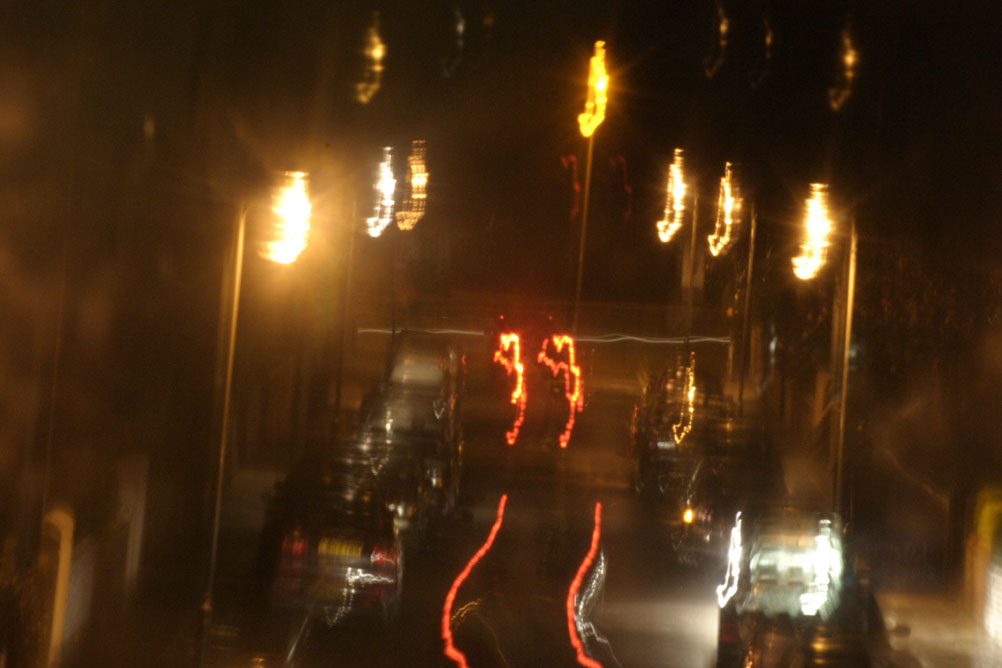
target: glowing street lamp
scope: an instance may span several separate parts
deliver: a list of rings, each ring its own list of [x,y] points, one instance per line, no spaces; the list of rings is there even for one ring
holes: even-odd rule
[[[229,316],[220,430],[210,554],[205,595],[200,609],[201,620],[195,658],[197,667],[203,665],[213,607],[214,587],[218,551],[224,472],[227,452],[235,348],[239,310],[248,208],[243,206],[238,217],[233,262],[232,290]],[[284,172],[282,185],[275,194],[272,209],[276,219],[273,224],[274,240],[265,243],[261,255],[267,259],[282,264],[289,264],[296,260],[308,243],[309,219],[312,207],[307,194],[307,175],[302,172]]]
[[[804,241],[801,247],[801,255],[792,259],[795,276],[802,280],[808,280],[814,277],[827,260],[830,233],[832,225],[829,212],[827,185],[815,183],[810,186],[811,194],[806,203]]]
[[[593,55],[590,60],[588,87],[588,94],[585,105],[585,110],[578,117],[580,131],[583,137],[591,137],[605,118],[609,80],[605,64],[605,42],[600,40],[595,42]]]
[[[726,162],[724,174],[721,180],[714,233],[708,237],[709,249],[712,256],[716,257],[727,249],[732,239],[732,231],[735,217],[739,214],[742,203],[741,198],[735,194],[736,188],[733,182],[732,167],[731,162]]]
[[[427,196],[427,187],[429,176],[425,162],[425,145],[423,141],[415,140],[411,146],[411,153],[408,159],[408,179],[410,186],[410,194],[403,204],[403,210],[397,212],[395,216],[398,228],[403,231],[412,230],[423,216],[425,211]]]
[[[396,183],[392,170],[392,150],[386,146],[383,150],[383,159],[378,168],[378,178],[374,186],[377,196],[373,216],[366,219],[368,234],[374,238],[379,237],[390,223],[392,219],[392,213],[394,205],[394,195]]]
[[[272,209],[275,219],[272,225],[272,239],[264,243],[260,253],[262,257],[280,264],[289,264],[296,260],[308,243],[310,228],[309,221],[312,208],[307,192],[308,176],[303,172],[283,172],[284,185],[275,193]]]
[[[605,63],[605,42],[600,40],[595,42],[593,55],[590,60],[587,94],[584,112],[578,115],[579,128],[583,137],[588,139],[586,163],[585,185],[583,200],[575,296],[572,319],[572,333],[577,334],[577,329],[585,247],[595,129],[604,121],[608,98],[609,78]]]
[[[666,200],[664,218],[656,223],[658,238],[663,243],[669,243],[681,227],[685,208],[686,185],[684,178],[684,167],[683,152],[681,148],[675,148],[672,165],[670,165],[666,191]]]
[[[373,14],[372,22],[366,30],[365,43],[363,53],[366,64],[363,79],[355,85],[356,100],[363,105],[369,103],[378,91],[381,85],[382,74],[384,69],[383,63],[386,47],[380,36],[379,25],[379,12]]]

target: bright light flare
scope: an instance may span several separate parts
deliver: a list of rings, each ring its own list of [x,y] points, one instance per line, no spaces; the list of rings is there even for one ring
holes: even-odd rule
[[[379,12],[373,14],[372,21],[366,31],[363,52],[365,60],[365,69],[362,80],[355,85],[356,100],[363,105],[371,101],[380,88],[384,68],[383,61],[386,51],[386,47],[381,37],[379,27]]]
[[[524,384],[524,365],[521,359],[519,334],[513,332],[501,333],[500,340],[500,347],[494,354],[493,360],[503,366],[509,376],[513,374],[516,376],[515,383],[510,400],[511,404],[516,406],[516,416],[512,427],[505,435],[507,444],[512,447],[515,443],[525,418],[525,410],[527,395]],[[510,357],[504,354],[510,352]]]
[[[681,413],[680,420],[677,424],[672,424],[672,432],[676,444],[679,446],[691,430],[693,421],[695,404],[695,392],[696,392],[694,371],[695,361],[695,357],[694,353],[690,353],[690,357],[689,364],[686,370],[685,383],[683,391],[684,402]]]
[[[579,664],[588,668],[602,668],[601,664],[587,655],[578,632],[579,620],[576,611],[575,599],[585,575],[591,566],[598,551],[601,534],[601,502],[596,502],[595,506],[593,531],[589,550],[580,565],[570,585],[566,601],[566,612],[569,638]]]
[[[297,172],[283,172],[283,185],[274,196],[272,210],[275,215],[275,221],[273,227],[273,239],[266,242],[260,254],[268,260],[282,264],[289,264],[295,261],[308,244],[310,228],[309,221],[312,208],[307,191],[308,174]]]
[[[601,40],[595,42],[593,55],[590,60],[588,84],[588,91],[584,112],[578,116],[580,132],[585,137],[590,137],[605,118],[609,80],[605,63],[605,42]]]
[[[383,150],[383,159],[378,168],[378,178],[374,187],[377,196],[373,216],[367,219],[367,230],[369,235],[374,238],[379,237],[391,222],[394,203],[394,195],[396,183],[392,170],[392,150],[386,146]]]
[[[445,645],[444,652],[445,656],[453,661],[461,668],[468,668],[465,655],[454,646],[451,628],[451,610],[456,596],[460,587],[472,570],[491,548],[502,523],[507,499],[507,495],[503,494],[500,498],[495,521],[485,541],[455,579],[445,599],[441,623],[441,635]]]
[[[662,243],[669,243],[681,227],[685,206],[686,185],[684,179],[684,167],[683,152],[681,148],[675,148],[674,153],[674,158],[669,170],[669,174],[666,191],[666,201],[664,218],[656,223],[658,236]]]
[[[742,200],[735,194],[736,188],[733,182],[732,163],[726,161],[724,174],[721,179],[714,233],[708,237],[710,251],[712,256],[717,257],[728,248],[732,239],[732,230],[735,218],[741,209]]]
[[[548,339],[544,339],[542,348],[537,357],[537,361],[550,369],[554,377],[563,374],[565,387],[564,394],[569,406],[569,416],[563,432],[559,438],[560,448],[566,448],[570,439],[574,426],[576,413],[583,409],[583,386],[580,367],[576,364],[574,338],[569,335],[554,335]],[[547,348],[551,342],[557,356],[566,348],[566,361],[558,361],[548,355]]]
[[[743,549],[742,544],[742,526],[741,511],[736,513],[736,522],[731,531],[728,553],[728,564],[724,583],[718,586],[716,590],[719,608],[724,608],[737,591],[740,574]]]
[[[692,508],[686,508],[683,513],[683,522],[686,524],[692,524],[694,517],[694,512]]]
[[[416,140],[411,143],[411,152],[408,158],[408,181],[410,185],[410,191],[408,197],[403,204],[403,209],[395,214],[397,226],[402,231],[412,230],[424,215],[427,201],[427,188],[429,176],[425,161],[426,150],[424,141]]]
[[[802,280],[808,280],[814,277],[826,261],[829,244],[829,236],[832,225],[829,212],[827,185],[814,183],[810,186],[811,194],[806,202],[805,231],[804,242],[801,247],[801,255],[792,259],[795,276]]]
[[[834,111],[839,111],[851,94],[856,72],[859,57],[854,45],[849,29],[845,27],[841,34],[841,62],[842,68],[834,86],[828,91],[830,107]]]

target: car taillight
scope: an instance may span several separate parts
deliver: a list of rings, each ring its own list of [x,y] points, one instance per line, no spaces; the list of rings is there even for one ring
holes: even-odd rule
[[[382,565],[395,566],[397,561],[397,553],[395,547],[389,547],[377,545],[374,548],[371,554],[370,560],[373,565]]]
[[[307,551],[307,540],[297,531],[293,531],[285,536],[282,542],[281,549],[281,554],[284,559],[295,562],[299,562],[305,558]]]

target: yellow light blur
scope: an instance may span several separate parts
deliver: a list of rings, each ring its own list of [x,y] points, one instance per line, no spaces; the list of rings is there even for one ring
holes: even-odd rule
[[[810,185],[812,195],[806,200],[805,233],[804,242],[801,246],[801,255],[792,259],[795,276],[802,280],[808,280],[814,277],[826,261],[831,225],[828,204],[827,185],[814,183]]]
[[[355,85],[356,101],[362,104],[366,104],[371,101],[381,86],[381,79],[384,68],[383,64],[386,48],[379,31],[379,15],[377,11],[373,16],[372,22],[366,30],[365,41],[363,52],[365,59],[365,70],[362,80]]]
[[[423,141],[415,140],[411,146],[411,151],[408,161],[409,165],[408,170],[409,174],[410,192],[408,197],[403,204],[403,209],[395,214],[397,226],[400,230],[407,231],[412,230],[423,216],[425,212],[427,194],[428,174],[425,162],[425,145]]]
[[[265,243],[261,255],[271,261],[282,264],[293,263],[307,246],[310,228],[309,223],[312,207],[307,192],[307,184],[308,176],[302,172],[284,172],[283,177],[284,183],[274,196],[272,211],[276,215],[273,227],[273,239]]]
[[[695,397],[695,380],[694,375],[695,357],[694,353],[690,353],[689,365],[686,370],[686,378],[683,393],[685,403],[682,408],[680,420],[677,424],[672,425],[672,431],[676,444],[679,446],[691,430],[694,415]]]
[[[605,64],[605,42],[600,40],[595,42],[595,49],[590,61],[588,84],[588,92],[584,112],[578,116],[580,131],[583,137],[590,137],[604,120],[607,103],[607,93],[609,80]]]
[[[712,78],[720,68],[725,58],[728,43],[729,21],[723,6],[718,0],[716,7],[718,19],[718,42],[715,57],[706,59],[704,63],[704,72],[708,78]]]
[[[730,245],[735,214],[740,211],[742,201],[733,193],[736,189],[733,183],[732,166],[731,162],[726,162],[724,174],[721,180],[714,233],[708,236],[710,253],[715,257],[724,251]]]
[[[693,523],[694,513],[692,508],[685,508],[683,515],[683,519],[684,523],[689,524]]]
[[[837,111],[842,107],[849,97],[852,91],[858,60],[858,55],[848,28],[844,28],[841,34],[841,60],[842,68],[839,78],[834,86],[829,91],[829,102],[832,110]]]
[[[683,150],[677,147],[674,152],[674,158],[669,170],[669,174],[666,191],[666,201],[664,218],[656,223],[658,237],[662,243],[668,243],[681,227],[685,206],[686,185],[684,179]]]
[[[379,166],[379,175],[374,187],[377,195],[373,216],[366,220],[368,234],[374,238],[379,237],[390,223],[392,219],[392,213],[394,205],[394,195],[396,183],[392,170],[392,150],[386,146],[383,150],[383,159]]]

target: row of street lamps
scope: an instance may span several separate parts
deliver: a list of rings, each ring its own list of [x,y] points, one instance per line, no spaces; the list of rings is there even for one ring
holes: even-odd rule
[[[590,62],[585,110],[578,118],[581,134],[587,139],[586,166],[575,294],[573,306],[572,331],[577,334],[586,238],[594,133],[604,119],[610,83],[605,62],[605,41],[596,41]],[[828,260],[833,224],[829,206],[827,185],[813,182],[805,206],[801,254],[792,259],[793,273],[800,280],[808,281],[815,277]],[[833,509],[840,510],[842,506],[845,421],[856,267],[857,236],[854,219],[850,224],[846,285],[846,294],[841,359],[832,365],[840,369],[839,390],[839,410],[833,481]],[[743,213],[743,202],[731,162],[725,162],[718,193],[714,231],[706,238],[712,257],[722,256],[736,239]],[[687,204],[687,184],[685,180],[683,150],[677,147],[668,170],[664,215],[655,225],[658,238],[664,244],[670,243],[683,226]],[[753,205],[749,215],[749,245],[742,325],[739,383],[739,411],[743,410],[743,399],[757,216]],[[697,231],[696,202],[693,196],[686,301],[689,308],[687,335],[691,334],[692,276],[694,272]],[[849,79],[843,98],[847,95],[857,57],[855,50],[848,41],[843,58]]]

